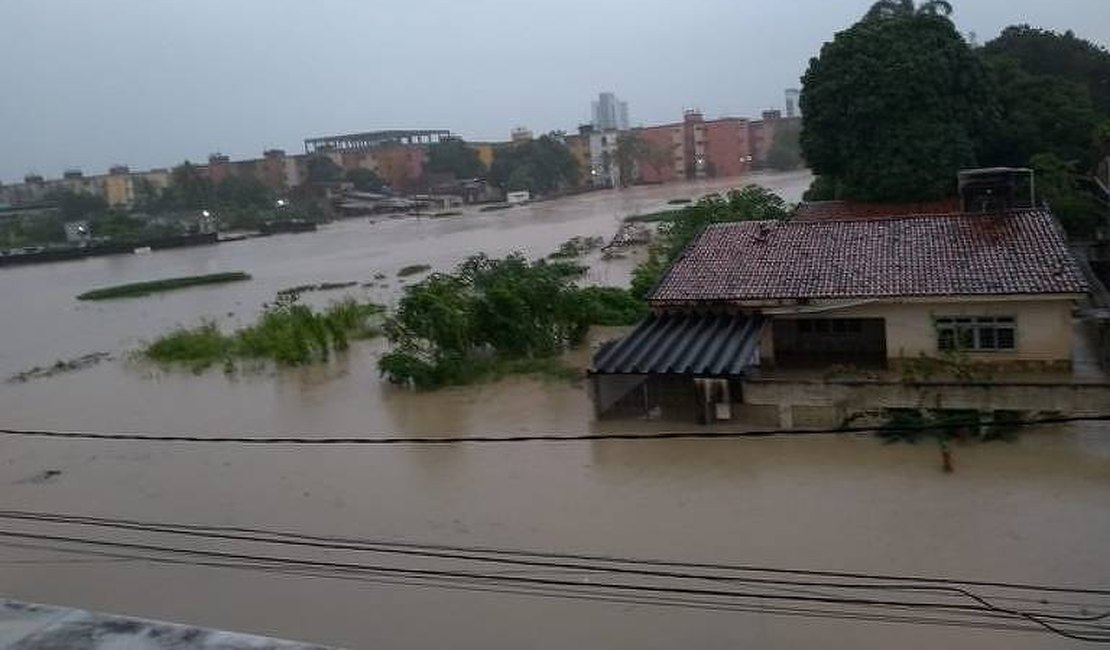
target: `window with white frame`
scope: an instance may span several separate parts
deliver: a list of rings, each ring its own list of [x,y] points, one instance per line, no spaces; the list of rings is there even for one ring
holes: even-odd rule
[[[938,349],[942,351],[1010,351],[1016,348],[1015,321],[1014,317],[942,317],[936,319]]]

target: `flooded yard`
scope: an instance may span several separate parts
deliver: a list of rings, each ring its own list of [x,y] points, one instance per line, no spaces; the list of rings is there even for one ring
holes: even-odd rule
[[[1012,443],[957,446],[955,474],[940,471],[935,445],[882,444],[871,436],[415,446],[257,446],[0,438],[0,509],[295,531],[325,536],[813,569],[1100,587],[1110,578],[1110,428],[1103,422],[1028,431]],[[314,234],[281,236],[199,248],[0,271],[0,377],[94,353],[112,355],[96,365],[21,382],[0,382],[0,427],[163,434],[332,436],[581,433],[597,429],[585,386],[523,378],[418,394],[382,384],[374,362],[384,342],[362,343],[326,366],[238,373],[165,371],[131,358],[128,352],[168,329],[210,318],[228,326],[250,322],[279,289],[309,283],[360,281],[352,295],[388,303],[415,277],[399,278],[398,269],[419,263],[446,270],[471,253],[547,255],[572,236],[610,237],[624,216],[667,208],[667,199],[699,196],[741,182],[663,186],[592,194],[502,211],[442,219],[354,220],[330,224]],[[66,543],[0,538],[0,595],[354,648],[859,648],[1064,648],[1090,645],[1042,633],[718,611],[703,608],[593,601],[456,588],[416,581],[352,580],[260,570],[243,562],[236,568],[174,564],[132,557],[79,555]],[[79,304],[73,297],[92,288],[147,279],[236,270],[252,273],[252,281],[124,301]],[[52,536],[77,535],[137,544],[192,544],[198,550],[244,551],[250,544],[193,542],[147,533],[96,530],[0,520],[0,531]],[[591,283],[624,285],[636,258],[603,261],[589,257]],[[796,201],[810,178],[804,174],[758,176],[753,179]],[[349,551],[319,551],[315,559],[407,564]],[[321,305],[345,293],[307,293],[304,299]],[[266,546],[266,553],[308,553]]]

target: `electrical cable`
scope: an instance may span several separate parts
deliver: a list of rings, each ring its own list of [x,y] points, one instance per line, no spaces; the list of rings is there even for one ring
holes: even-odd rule
[[[1110,596],[1110,589],[1101,589],[1009,582],[968,580],[955,578],[803,569],[791,569],[727,563],[704,563],[651,558],[634,558],[597,554],[562,553],[542,550],[528,550],[483,546],[458,546],[400,541],[313,535],[303,533],[250,527],[158,522],[148,522],[132,519],[100,517],[17,510],[0,510],[0,518],[16,519],[54,523],[73,523],[142,530],[158,528],[160,532],[196,531],[248,535],[243,541],[262,541],[259,535],[321,543],[320,547],[341,550],[375,550],[367,547],[388,547],[421,551],[454,551],[516,557],[537,557],[564,560],[578,560],[622,564],[681,567],[737,572],[784,574],[851,579],[915,582],[933,584],[991,587],[1019,590]],[[1088,605],[1085,603],[1059,603],[1064,604]],[[1040,603],[1043,599],[1029,600]]]
[[[315,569],[364,571],[412,577],[451,578],[494,581],[516,585],[563,588],[581,588],[582,582],[519,576],[490,576],[475,572],[438,570],[306,559],[215,551],[204,551],[137,543],[9,531],[0,531],[0,537],[74,543],[144,552],[160,552],[236,561],[264,562]],[[856,606],[884,606],[908,609],[923,609],[968,612],[991,612],[1023,618],[1050,632],[1070,639],[1095,642],[1110,642],[1110,636],[1096,636],[1070,631],[1040,618],[1023,612],[990,606],[957,605],[932,602],[912,602],[866,598],[835,598],[773,594],[744,594],[729,590],[686,587],[659,587],[630,583],[603,582],[590,585],[595,587],[637,594],[675,594],[686,597],[757,598],[761,600],[801,602]]]
[[[202,526],[143,522],[16,511],[0,511],[0,519],[79,525],[172,534],[213,539],[285,545],[333,550],[349,550],[430,558],[460,560],[579,571],[704,581],[881,591],[921,591],[961,596],[990,607],[1002,608],[981,595],[955,585],[913,584],[874,584],[794,580],[698,574],[688,572],[653,570],[585,564],[578,561],[570,563],[549,560],[523,559],[519,556],[505,557],[489,557],[457,546],[448,550],[436,549],[394,548],[389,545],[362,540],[358,542],[329,542],[301,539],[292,539],[286,534],[252,528],[249,534],[228,533]],[[1100,615],[1076,615],[1042,611],[1025,613],[1056,620],[1079,621],[1098,621],[1110,617],[1110,609]],[[622,557],[617,562],[628,565],[636,562]]]
[[[375,434],[364,436],[229,436],[161,435],[145,433],[104,433],[81,431],[35,430],[0,428],[0,436],[143,442],[272,445],[439,445],[474,443],[573,442],[614,440],[619,441],[675,440],[690,439],[703,440],[766,437],[781,435],[826,435],[881,432],[896,433],[910,433],[954,428],[951,423],[904,426],[855,426],[815,429],[782,428],[778,429],[738,431],[684,431],[644,433],[536,434],[433,436],[387,436]],[[1006,427],[1028,427],[1052,424],[1110,421],[1110,414],[1050,417],[1016,422],[1006,422]]]
[[[582,600],[622,604],[677,607],[699,610],[797,616],[819,618],[869,621],[873,622],[922,624],[1004,631],[1043,632],[1040,628],[1013,622],[1003,623],[901,615],[889,615],[779,606],[747,606],[672,598],[642,596],[638,597],[605,595],[592,591],[567,589],[558,591],[503,587],[476,582],[434,582],[428,579],[379,578],[339,573],[325,573],[302,570],[270,568],[266,566],[204,561],[198,561],[93,551],[87,551],[40,545],[0,542],[0,546],[104,556],[122,561],[146,561],[152,563],[243,570],[256,570],[270,574],[300,577],[314,577],[374,584],[442,588],[462,591],[547,597],[571,600]]]

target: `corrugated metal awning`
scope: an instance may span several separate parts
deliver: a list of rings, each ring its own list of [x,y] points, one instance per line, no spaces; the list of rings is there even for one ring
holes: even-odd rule
[[[758,315],[706,314],[653,314],[640,323],[633,332],[621,340],[602,348],[595,357],[591,374],[680,374],[706,376],[742,375],[758,348],[764,319]]]

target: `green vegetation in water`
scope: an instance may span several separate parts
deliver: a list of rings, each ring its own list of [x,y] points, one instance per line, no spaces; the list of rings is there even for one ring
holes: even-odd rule
[[[636,298],[627,290],[614,287],[585,287],[577,290],[577,298],[584,312],[589,315],[590,325],[613,326],[624,326],[636,324],[648,314],[647,304]]]
[[[196,286],[249,280],[252,276],[242,271],[173,278],[121,285],[93,290],[79,295],[77,299],[82,301],[145,296],[155,293],[181,289]]]
[[[538,374],[569,379],[580,374],[559,364],[559,353],[582,342],[591,324],[624,325],[636,323],[646,312],[645,305],[622,288],[580,288],[573,283],[585,269],[570,262],[528,261],[519,254],[496,260],[482,255],[470,257],[451,274],[437,273],[407,288],[394,314],[386,320],[384,329],[394,348],[379,360],[379,369],[391,382],[425,388],[472,383],[512,373]]]
[[[877,436],[887,444],[900,442],[914,444],[927,440],[934,441],[938,446],[943,470],[949,473],[955,471],[953,442],[968,443],[976,442],[1013,441],[1026,420],[1022,412],[1009,410],[981,411],[970,409],[919,408],[890,408],[856,413],[845,420],[842,425],[847,427],[861,419],[865,420],[878,419]]]
[[[568,259],[581,257],[600,247],[604,244],[604,239],[600,237],[591,237],[575,236],[561,244],[557,251],[548,256],[552,259]]]
[[[348,281],[346,282],[328,282],[316,284],[308,284],[291,287],[278,291],[278,295],[297,295],[308,292],[329,291],[353,287],[359,284],[357,281]]]
[[[923,439],[932,438],[947,440],[954,438],[964,441],[979,441],[1012,440],[1023,419],[1017,411],[998,411],[983,413],[973,409],[933,409],[893,408],[883,410],[884,421],[876,434],[886,442],[906,442],[915,444]]]
[[[906,383],[916,383],[927,382],[935,379],[974,382],[983,382],[993,380],[994,370],[990,364],[974,362],[964,351],[943,351],[939,357],[930,357],[923,353],[914,358],[905,358],[901,360],[901,380]]]
[[[664,221],[671,219],[681,210],[664,210],[645,214],[638,214],[630,215],[624,218],[624,222],[629,223],[648,223]]]
[[[294,366],[327,361],[332,353],[347,349],[351,340],[371,338],[380,334],[376,317],[383,315],[384,307],[370,303],[362,303],[349,299],[336,303],[321,312],[297,303],[296,294],[280,295],[274,304],[267,306],[256,324],[226,335],[211,321],[192,328],[181,328],[159,338],[142,351],[146,357],[161,364],[183,364],[199,372],[219,362],[232,370],[236,359],[270,360],[282,365]]]
[[[401,268],[397,273],[398,277],[406,277],[424,273],[430,270],[431,266],[427,264],[417,264],[413,265],[409,265]]]

